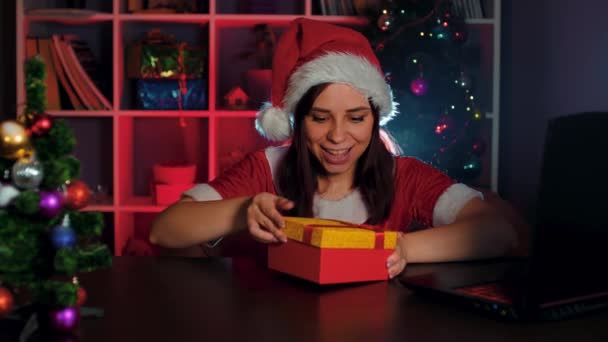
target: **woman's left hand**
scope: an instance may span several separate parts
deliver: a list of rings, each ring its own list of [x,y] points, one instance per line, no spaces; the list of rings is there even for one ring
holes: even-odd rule
[[[389,276],[392,279],[403,271],[407,265],[406,251],[403,249],[401,241],[402,241],[403,233],[399,232],[398,235],[395,251],[388,257],[387,261],[387,265]]]

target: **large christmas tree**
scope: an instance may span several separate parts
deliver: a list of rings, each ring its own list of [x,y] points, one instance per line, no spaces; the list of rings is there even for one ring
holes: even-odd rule
[[[0,186],[0,319],[14,312],[11,318],[18,318],[14,294],[23,292],[31,305],[23,305],[31,308],[39,315],[38,324],[48,323],[51,329],[70,331],[78,324],[79,306],[83,301],[86,292],[79,285],[75,275],[109,265],[111,261],[111,254],[107,247],[99,241],[103,228],[103,218],[99,212],[78,212],[89,203],[90,192],[85,183],[79,180],[80,163],[72,154],[76,142],[72,131],[64,120],[55,119],[44,113],[46,108],[45,87],[45,66],[39,56],[26,61],[26,90],[27,102],[25,112],[16,120],[11,120],[0,123],[0,175],[2,179]]]
[[[370,40],[384,68],[399,106],[400,114],[387,125],[387,129],[395,139],[404,154],[416,157],[435,166],[460,181],[473,182],[479,177],[481,170],[480,157],[484,151],[485,143],[480,138],[480,130],[484,115],[476,104],[473,86],[473,78],[464,62],[464,46],[467,40],[467,27],[463,19],[454,13],[452,2],[447,0],[395,0],[383,2],[378,11],[369,11],[370,24],[363,32]]]

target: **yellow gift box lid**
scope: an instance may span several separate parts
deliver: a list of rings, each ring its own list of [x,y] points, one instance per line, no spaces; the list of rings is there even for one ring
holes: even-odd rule
[[[321,248],[350,248],[373,249],[395,249],[397,237],[397,232],[393,231],[376,231],[366,226],[335,220],[295,217],[285,217],[285,226],[282,230],[284,231],[288,238],[304,243]]]

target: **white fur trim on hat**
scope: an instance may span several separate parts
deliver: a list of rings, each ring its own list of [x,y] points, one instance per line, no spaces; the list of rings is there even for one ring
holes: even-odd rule
[[[283,103],[285,112],[293,113],[297,104],[305,93],[313,86],[324,83],[342,83],[350,85],[369,98],[379,108],[380,116],[380,125],[384,125],[396,115],[396,104],[393,100],[392,92],[381,71],[364,57],[342,52],[329,52],[301,65],[290,77]]]
[[[267,102],[263,106],[257,114],[257,117],[255,123],[257,131],[266,138],[273,141],[282,141],[287,139],[291,136],[292,128],[292,120],[290,117],[289,113],[277,107],[273,107],[272,104]]]

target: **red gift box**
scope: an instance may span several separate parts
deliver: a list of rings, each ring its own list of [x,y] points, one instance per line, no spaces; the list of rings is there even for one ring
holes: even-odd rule
[[[162,205],[169,205],[174,203],[180,199],[182,194],[186,191],[194,187],[194,184],[166,184],[158,183],[153,186],[154,195],[157,204]]]
[[[375,231],[367,226],[347,223],[341,221],[286,217],[284,231],[289,238],[287,243],[276,245],[268,245],[268,268],[321,284],[325,284],[383,280],[388,279],[387,259],[393,252],[396,244],[397,232],[388,231],[384,232]]]
[[[153,177],[155,183],[160,183],[176,185],[190,185],[194,182],[196,175],[196,165],[192,164],[170,163],[163,163],[153,165]]]

